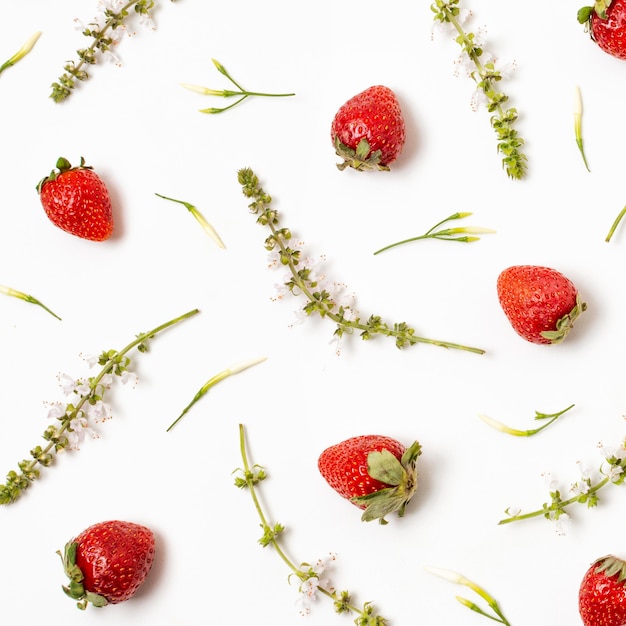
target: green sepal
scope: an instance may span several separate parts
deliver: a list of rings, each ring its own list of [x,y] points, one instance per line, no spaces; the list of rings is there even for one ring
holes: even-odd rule
[[[406,507],[417,490],[417,479],[416,462],[421,453],[421,445],[416,440],[410,447],[405,450],[400,461],[388,450],[370,452],[367,459],[368,467],[368,474],[372,477],[391,486],[367,495],[350,498],[351,503],[365,508],[361,518],[362,521],[372,521],[377,519],[381,525],[387,524],[385,516],[396,512],[401,518],[404,514]]]
[[[80,164],[74,168],[71,164],[65,157],[59,157],[56,162],[56,167],[51,171],[49,175],[41,179],[36,186],[37,191],[40,193],[44,184],[50,181],[54,181],[61,174],[74,169],[93,169],[92,166],[87,166],[83,157],[80,158]]]
[[[587,308],[586,303],[581,300],[579,295],[577,295],[576,304],[571,311],[559,319],[556,324],[556,329],[552,331],[545,331],[541,332],[541,336],[549,340],[553,344],[557,344],[562,342],[572,328],[575,321]]]
[[[83,611],[89,603],[96,607],[102,607],[108,604],[107,599],[98,594],[85,590],[83,583],[84,575],[82,571],[76,563],[76,556],[78,545],[76,542],[68,542],[65,546],[62,553],[57,551],[62,560],[65,573],[70,580],[69,585],[63,585],[62,589],[67,596],[77,601],[77,607]]]
[[[608,577],[616,577],[618,582],[626,582],[626,562],[623,560],[611,555],[604,557],[596,560],[595,563],[597,566],[595,570],[596,573],[603,573]]]
[[[338,136],[335,136],[334,143],[336,155],[344,160],[337,164],[338,169],[342,171],[348,166],[359,171],[373,170],[386,171],[390,171],[389,167],[380,163],[382,153],[379,149],[370,153],[370,146],[367,138],[362,138],[359,142],[356,150],[344,144],[340,141]]]

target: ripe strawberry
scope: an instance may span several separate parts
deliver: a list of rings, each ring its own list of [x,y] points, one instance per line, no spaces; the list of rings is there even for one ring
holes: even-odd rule
[[[333,120],[331,128],[331,138],[337,155],[344,160],[336,166],[341,170],[349,166],[357,170],[389,170],[389,164],[396,160],[401,152],[405,142],[405,124],[398,100],[392,90],[384,86],[372,86],[353,97],[340,107]]]
[[[527,341],[538,344],[550,344],[561,343],[572,327],[574,322],[586,308],[586,303],[582,302],[577,290],[572,281],[556,270],[542,266],[521,265],[507,268],[497,278],[497,292],[500,304],[515,331]]]
[[[85,165],[83,157],[79,166],[73,167],[64,157],[57,159],[56,169],[38,183],[37,187],[42,205],[49,219],[58,227],[72,234],[85,239],[96,241],[106,240],[113,231],[113,222],[110,197],[106,186],[92,168]]]
[[[581,583],[579,591],[579,610],[584,626],[626,626],[626,562],[610,555],[595,561],[586,572]]]
[[[149,528],[135,523],[115,520],[103,522],[92,525],[66,544],[63,553],[57,552],[62,558],[65,572],[70,579],[70,586],[62,586],[65,593],[77,602],[78,608],[85,609],[90,602],[97,607],[123,602],[132,597],[144,581],[150,570],[154,559],[155,549],[154,535]]]
[[[366,521],[378,519],[381,524],[387,524],[383,516],[397,511],[399,516],[403,516],[405,508],[417,489],[416,461],[421,452],[421,445],[416,441],[408,449],[395,439],[380,435],[365,435],[351,438],[328,448],[321,453],[318,460],[318,469],[329,485],[343,497],[349,500],[364,511],[361,520]]]
[[[596,0],[593,6],[587,6],[580,9],[578,13],[578,22],[584,24],[591,37],[603,51],[619,59],[626,59],[626,0]]]

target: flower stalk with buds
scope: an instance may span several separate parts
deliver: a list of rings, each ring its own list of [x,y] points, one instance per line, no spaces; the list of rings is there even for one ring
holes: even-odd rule
[[[67,379],[64,388],[67,395],[71,396],[71,401],[67,403],[54,403],[49,415],[56,423],[48,427],[42,435],[47,445],[34,447],[30,452],[30,457],[18,463],[19,471],[11,471],[6,475],[6,484],[0,484],[0,505],[10,504],[16,501],[23,493],[40,475],[40,468],[52,465],[58,453],[76,446],[90,429],[90,421],[101,421],[110,417],[111,411],[110,406],[103,401],[115,377],[120,377],[123,383],[129,379],[131,360],[127,354],[134,348],[143,353],[148,351],[148,341],[161,332],[200,312],[195,309],[158,326],[148,332],[139,334],[136,338],[119,351],[113,350],[104,351],[93,361],[101,366],[100,372],[91,378],[75,380]]]
[[[33,304],[39,306],[59,320],[62,320],[57,314],[52,311],[39,300],[32,296],[4,285],[0,285],[0,293],[9,296],[14,297]]]
[[[31,36],[23,46],[10,58],[1,65],[0,66],[0,74],[10,67],[14,65],[27,55],[32,49],[39,38],[42,32],[37,32]]]
[[[248,489],[260,520],[263,533],[259,541],[262,547],[272,547],[290,571],[289,580],[294,579],[298,582],[299,599],[298,604],[301,614],[309,614],[311,603],[319,593],[333,601],[335,612],[339,614],[350,613],[357,616],[354,622],[358,626],[386,626],[387,620],[374,612],[374,607],[371,602],[366,602],[361,609],[352,603],[351,594],[347,591],[337,592],[330,583],[324,571],[335,558],[332,554],[328,558],[320,559],[315,564],[303,563],[298,567],[287,555],[279,542],[279,536],[286,530],[280,523],[270,525],[261,505],[256,489],[257,485],[268,477],[264,467],[250,464],[246,448],[244,426],[239,424],[239,433],[240,451],[243,467],[235,470],[235,486],[241,489]]]
[[[560,491],[556,486],[554,481],[550,481],[549,486],[550,501],[544,503],[540,509],[527,513],[522,513],[517,510],[513,511],[509,507],[504,512],[509,516],[499,521],[500,525],[538,517],[543,517],[551,521],[559,521],[561,517],[568,518],[567,508],[577,503],[584,504],[589,508],[595,507],[599,501],[598,493],[606,484],[621,485],[625,482],[626,456],[626,439],[619,448],[612,450],[604,450],[604,460],[598,472],[604,478],[599,478],[594,481],[587,472],[583,472],[581,479],[573,483],[570,489],[572,496],[564,499]]]
[[[374,252],[375,255],[390,249],[407,243],[425,239],[437,239],[447,241],[465,242],[470,243],[479,240],[478,234],[491,234],[496,232],[491,229],[480,227],[455,227],[436,230],[445,223],[452,221],[465,218],[474,215],[470,212],[456,212],[437,223],[422,235],[402,240],[388,245]]]
[[[523,179],[527,172],[527,157],[520,151],[525,142],[518,134],[513,125],[519,117],[516,108],[505,108],[509,97],[498,89],[498,83],[504,78],[501,70],[496,69],[495,61],[485,59],[482,48],[477,42],[475,34],[464,30],[460,17],[459,0],[436,0],[431,6],[435,21],[443,25],[450,25],[457,36],[455,40],[462,47],[463,64],[469,65],[468,74],[475,81],[479,97],[485,101],[488,112],[492,113],[490,121],[498,140],[498,152],[503,155],[502,164],[508,176],[513,179]]]
[[[64,67],[64,73],[51,85],[52,89],[50,97],[54,102],[59,103],[67,99],[72,93],[78,81],[85,81],[91,78],[86,68],[96,64],[102,56],[116,59],[113,49],[119,42],[123,34],[128,31],[126,25],[132,10],[139,16],[140,21],[152,26],[151,11],[155,6],[157,0],[104,0],[100,3],[105,9],[87,26],[83,28],[83,35],[93,40],[88,47],[77,49],[78,61],[68,61]]]
[[[339,295],[332,294],[333,286],[322,277],[317,275],[309,260],[303,257],[288,228],[280,227],[278,213],[271,205],[271,198],[260,185],[257,177],[251,169],[245,168],[238,171],[238,180],[241,185],[244,196],[253,200],[249,206],[250,212],[258,216],[257,223],[268,228],[271,232],[265,241],[265,247],[274,257],[275,264],[289,269],[289,279],[283,284],[291,294],[304,296],[307,302],[302,310],[306,316],[316,314],[335,323],[336,327],[334,334],[336,339],[359,331],[362,340],[369,340],[378,335],[391,337],[399,349],[421,343],[482,354],[484,350],[455,343],[421,337],[415,334],[415,330],[403,322],[390,325],[374,314],[363,321],[351,302],[339,303]]]
[[[182,86],[199,94],[226,98],[239,97],[236,101],[225,107],[220,108],[212,107],[198,110],[202,113],[211,114],[221,113],[234,107],[241,102],[251,96],[272,97],[283,97],[294,96],[294,93],[268,93],[249,91],[244,88],[231,76],[223,65],[216,60],[212,59],[213,63],[219,72],[225,76],[238,90],[216,90],[200,86],[187,83],[181,83]]]

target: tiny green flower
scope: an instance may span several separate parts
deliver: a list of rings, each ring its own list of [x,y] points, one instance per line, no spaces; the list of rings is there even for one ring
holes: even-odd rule
[[[585,154],[583,146],[582,131],[582,112],[583,114],[582,99],[580,89],[577,85],[575,88],[574,103],[574,119],[575,139],[587,171],[590,171]]]
[[[32,35],[24,45],[9,59],[0,66],[0,75],[5,70],[10,67],[14,65],[29,53],[32,49],[39,38],[41,34],[40,30],[33,35]]]
[[[56,318],[60,320],[62,319],[47,307],[41,302],[37,299],[32,296],[6,286],[0,285],[0,293],[23,300],[30,303],[37,305],[41,307]]]
[[[391,248],[411,242],[430,238],[448,241],[467,242],[472,242],[477,241],[481,238],[470,235],[483,234],[491,234],[496,232],[492,229],[481,227],[459,227],[435,230],[447,222],[468,217],[474,214],[470,212],[456,212],[437,223],[422,235],[402,240],[386,246],[373,253],[376,255]]]
[[[225,245],[215,229],[205,218],[203,214],[193,205],[187,202],[168,197],[157,193],[155,193],[156,196],[173,202],[181,204],[186,207],[202,227],[207,234],[215,241],[220,248],[224,249]]]
[[[249,91],[245,89],[231,76],[223,65],[216,60],[212,59],[213,63],[219,72],[225,76],[237,89],[236,91],[230,90],[216,90],[188,83],[180,83],[183,87],[200,94],[227,98],[234,97],[239,97],[236,101],[228,106],[221,108],[210,107],[210,108],[201,109],[200,112],[210,114],[215,114],[220,113],[232,108],[250,96],[275,97],[283,97],[294,96],[294,93],[268,93]]]
[[[175,421],[166,429],[168,433],[182,418],[190,409],[198,401],[215,385],[226,378],[249,368],[266,360],[266,357],[256,358],[257,359],[248,360],[227,368],[209,379],[196,394],[190,403],[185,408]]]

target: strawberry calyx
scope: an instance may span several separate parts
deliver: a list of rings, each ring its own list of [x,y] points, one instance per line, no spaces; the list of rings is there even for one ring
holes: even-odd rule
[[[106,598],[98,594],[86,590],[83,583],[84,579],[84,575],[81,569],[76,563],[76,556],[78,543],[69,541],[65,546],[63,552],[57,551],[62,560],[63,564],[64,570],[70,581],[68,585],[63,585],[62,588],[66,595],[77,601],[78,609],[85,610],[89,603],[96,607],[102,607],[108,604]]]
[[[73,167],[67,159],[63,157],[59,157],[57,160],[55,169],[52,170],[49,175],[41,179],[36,186],[37,191],[40,193],[45,183],[56,180],[60,175],[71,170],[84,169],[93,169],[93,166],[87,166],[83,157],[80,158],[80,165]]]
[[[617,581],[626,585],[626,561],[612,555],[608,555],[597,560],[592,564],[598,566],[594,569],[594,573],[599,574],[603,574],[610,578],[615,577]]]
[[[382,151],[378,150],[371,152],[370,145],[366,137],[359,139],[356,150],[348,146],[341,142],[338,136],[335,135],[334,144],[336,155],[343,159],[342,163],[337,163],[338,170],[342,171],[348,167],[361,171],[371,170],[390,171],[389,167],[380,163]]]
[[[378,519],[380,524],[388,524],[384,516],[396,512],[401,518],[404,514],[406,507],[416,491],[418,485],[416,465],[417,459],[421,453],[421,445],[416,440],[403,454],[399,461],[390,451],[384,449],[368,453],[367,461],[367,471],[371,477],[390,486],[367,495],[351,498],[351,502],[359,506],[366,506],[361,518],[365,522]]]
[[[553,344],[557,344],[562,342],[572,328],[575,321],[587,308],[587,304],[581,300],[578,294],[576,298],[576,303],[572,310],[557,321],[555,330],[541,332],[541,336],[548,340]]]
[[[585,6],[579,9],[577,16],[579,23],[588,25],[594,12],[600,19],[605,20],[607,19],[607,11],[613,0],[596,0],[592,6]]]

